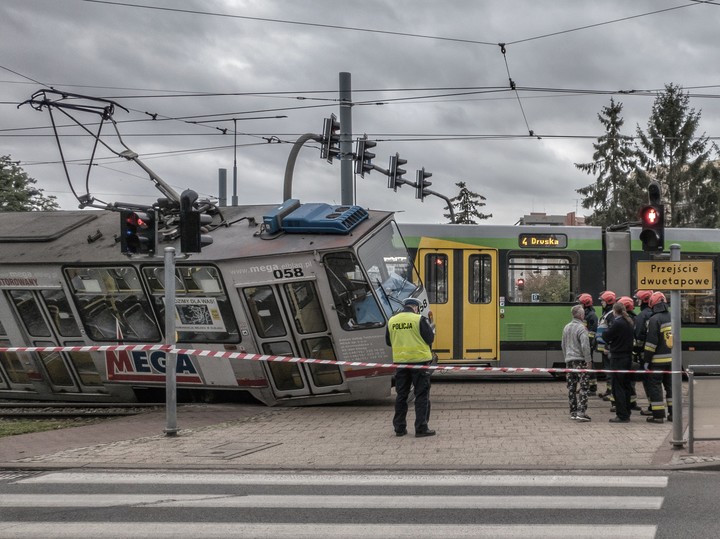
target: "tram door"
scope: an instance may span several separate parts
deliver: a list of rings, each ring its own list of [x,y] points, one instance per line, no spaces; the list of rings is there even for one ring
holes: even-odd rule
[[[240,293],[252,320],[254,336],[263,354],[320,359],[336,360],[327,323],[323,314],[314,281],[298,281],[281,284],[271,283],[240,288]],[[312,395],[348,391],[343,373],[337,365],[331,364],[326,365],[289,362],[264,362],[277,397]]]
[[[499,350],[497,288],[497,251],[489,249],[443,248],[420,248],[418,260],[436,325],[436,337],[432,348],[438,355],[439,363],[475,363],[498,359]]]
[[[61,289],[42,289],[38,290],[7,290],[6,296],[15,313],[31,346],[46,347],[69,346],[83,346],[82,334],[70,307],[69,301]],[[40,374],[54,392],[106,393],[99,374],[90,354],[86,352],[36,352]]]

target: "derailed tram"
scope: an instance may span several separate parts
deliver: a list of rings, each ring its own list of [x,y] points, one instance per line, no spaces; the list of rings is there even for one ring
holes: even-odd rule
[[[178,348],[367,362],[391,363],[390,350],[384,340],[386,321],[408,296],[419,297],[427,310],[427,296],[412,265],[405,243],[390,212],[367,211],[357,206],[335,206],[289,201],[291,205],[218,207],[208,228],[214,242],[188,258],[180,255],[177,221],[171,216],[159,224],[158,235],[162,237],[154,257],[125,256],[120,252],[118,211],[0,212],[0,347],[62,347],[95,345],[160,344],[164,343],[165,291],[162,247],[176,246],[176,340]],[[165,352],[161,350],[0,352],[0,399],[112,402],[144,401],[163,394],[165,381]],[[392,368],[289,362],[249,361],[178,354],[177,363],[178,397],[200,399],[222,392],[244,392],[268,405],[303,405],[385,397],[390,393]]]

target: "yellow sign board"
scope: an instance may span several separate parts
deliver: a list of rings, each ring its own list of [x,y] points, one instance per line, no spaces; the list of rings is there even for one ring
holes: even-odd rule
[[[690,260],[683,261],[637,261],[637,288],[641,289],[682,290],[705,290],[714,288],[713,262],[709,260],[704,261]]]

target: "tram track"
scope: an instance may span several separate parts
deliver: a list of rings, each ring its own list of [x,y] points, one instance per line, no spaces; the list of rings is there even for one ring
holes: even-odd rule
[[[156,403],[58,403],[34,403],[0,402],[0,419],[22,419],[26,420],[41,419],[110,418],[137,415],[162,406]]]

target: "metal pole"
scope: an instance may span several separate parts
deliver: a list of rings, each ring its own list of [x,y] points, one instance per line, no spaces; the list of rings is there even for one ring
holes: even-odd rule
[[[340,121],[340,131],[339,138],[341,173],[341,204],[346,205],[354,205],[352,140],[352,111],[351,88],[351,74],[347,72],[340,72],[339,77]]]
[[[175,247],[164,247],[164,277],[165,299],[165,344],[173,349],[176,342],[175,333]],[[177,391],[176,380],[177,354],[173,351],[166,351],[166,426],[164,431],[167,436],[175,436],[179,430],[177,426]]]
[[[683,407],[682,388],[682,366],[681,313],[681,294],[680,290],[671,290],[671,329],[673,337],[672,356],[672,370],[675,371],[672,375],[673,413],[673,438],[672,442],[673,447],[681,447],[684,445],[683,438],[682,411]],[[670,245],[671,261],[681,261],[681,247],[678,243]]]
[[[231,203],[233,207],[238,206],[237,183],[237,162],[236,158],[237,146],[237,119],[233,117],[234,129],[234,154],[233,177],[233,193]]]

